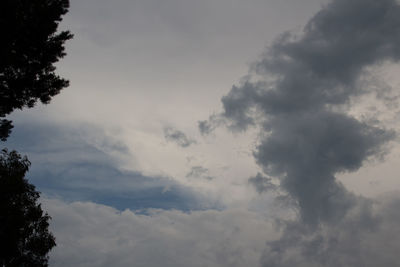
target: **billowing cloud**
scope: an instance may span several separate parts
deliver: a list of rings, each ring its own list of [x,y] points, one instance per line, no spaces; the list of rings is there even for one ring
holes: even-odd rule
[[[261,265],[267,267],[287,267],[291,266],[308,267],[332,267],[336,266],[353,267],[398,266],[399,262],[397,256],[400,246],[398,235],[400,231],[400,218],[398,210],[399,200],[398,192],[386,195],[374,201],[366,200],[359,202],[351,208],[349,212],[335,224],[321,224],[319,228],[311,230],[306,225],[296,221],[286,222],[282,236],[274,241],[269,241],[261,261]]]
[[[262,262],[264,266],[392,266],[391,257],[381,254],[366,265],[362,259],[364,253],[368,253],[368,249],[361,239],[371,233],[373,239],[386,234],[385,230],[375,232],[375,228],[362,227],[366,224],[365,218],[383,228],[386,222],[379,224],[372,210],[368,209],[370,201],[349,192],[335,177],[340,173],[357,171],[367,159],[383,157],[389,142],[395,139],[396,135],[394,131],[355,117],[349,113],[349,106],[361,96],[368,94],[376,96],[378,100],[382,100],[381,95],[387,93],[387,87],[369,86],[368,79],[371,67],[388,62],[398,63],[400,56],[400,4],[394,0],[333,0],[319,11],[308,23],[301,34],[283,33],[268,49],[261,60],[254,64],[250,74],[238,85],[234,86],[228,94],[222,98],[223,110],[216,121],[214,114],[210,119],[199,124],[201,132],[207,133],[223,120],[233,131],[243,131],[250,127],[255,126],[261,129],[259,143],[253,155],[264,173],[248,180],[261,192],[274,185],[268,177],[273,177],[278,180],[280,194],[292,199],[299,214],[298,220],[285,223],[282,238],[269,244]],[[346,245],[356,253],[345,252]],[[389,214],[377,216],[385,220]],[[352,214],[360,208],[361,214]],[[359,228],[353,233],[357,223]]]
[[[52,229],[57,239],[57,246],[50,255],[50,265],[56,267],[73,266],[100,267],[113,266],[117,267],[134,266],[153,267],[164,266],[169,267],[206,266],[213,267],[228,266],[233,267],[256,266],[263,250],[263,245],[267,237],[273,235],[272,223],[257,213],[239,209],[232,209],[220,211],[214,210],[195,211],[188,213],[175,210],[151,210],[144,214],[140,214],[127,210],[121,212],[108,206],[100,205],[89,202],[80,202],[66,203],[59,200],[46,198],[42,200],[44,208],[52,215]]]
[[[354,0],[350,1],[336,0],[327,5],[311,19],[299,37],[287,32],[276,40],[265,54],[264,58],[255,65],[255,72],[228,93],[222,100],[224,110],[220,117],[226,120],[231,128],[237,130],[244,130],[253,125],[258,125],[262,128],[261,140],[254,154],[255,158],[266,174],[279,178],[281,188],[297,201],[302,220],[313,223],[331,219],[336,216],[342,216],[352,201],[352,197],[335,179],[335,174],[359,169],[365,160],[383,153],[385,144],[394,138],[395,132],[360,121],[346,113],[346,106],[353,99],[363,94],[371,92],[371,88],[361,88],[363,77],[368,74],[367,67],[386,61],[398,61],[400,54],[399,46],[400,42],[400,7],[395,0],[373,1]],[[207,129],[211,129],[215,116],[210,119]]]
[[[224,266],[259,266],[260,256],[262,266],[297,266],[301,267],[330,266],[359,267],[398,266],[397,253],[400,247],[397,237],[400,231],[400,217],[398,212],[392,212],[398,208],[399,200],[398,193],[381,197],[376,203],[366,202],[353,209],[336,225],[329,227],[323,226],[317,230],[312,231],[303,224],[295,222],[285,225],[283,236],[279,238],[279,226],[258,213],[240,209],[194,211],[190,213],[173,210],[152,210],[143,215],[127,210],[121,212],[111,207],[88,202],[78,202],[66,203],[56,199],[46,198],[42,199],[44,207],[52,216],[51,229],[57,238],[57,247],[50,253],[50,266],[60,267],[67,266],[94,266],[99,267],[112,265],[117,267],[130,265],[151,267],[162,266],[172,267],[201,266],[219,267]],[[269,243],[265,250],[265,241]]]

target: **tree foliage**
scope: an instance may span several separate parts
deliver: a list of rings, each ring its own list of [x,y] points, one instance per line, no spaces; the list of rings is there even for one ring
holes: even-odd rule
[[[9,135],[13,126],[11,121],[5,118],[16,109],[31,108],[39,101],[46,104],[64,88],[68,86],[68,81],[58,76],[55,72],[55,63],[65,55],[64,42],[73,37],[69,31],[58,31],[58,26],[63,15],[67,13],[69,6],[69,0],[1,0],[0,5],[0,25],[1,31],[0,54],[0,140],[5,141]],[[48,231],[50,216],[44,212],[38,202],[40,194],[24,177],[29,168],[30,163],[26,157],[22,157],[15,151],[9,152],[5,149],[0,152],[0,266],[15,267],[38,267],[48,266],[48,253],[55,245],[55,237]]]
[[[64,48],[65,41],[73,37],[69,31],[56,32],[62,16],[69,10],[69,0],[1,0],[0,5],[0,25],[1,31],[0,54],[0,118],[4,118],[16,109],[29,108],[33,107],[38,100],[45,104],[49,103],[52,97],[58,94],[60,90],[68,86],[68,81],[55,74],[55,63],[65,55]],[[9,135],[13,126],[9,120],[0,119],[0,139],[4,141]]]
[[[48,229],[50,218],[48,214],[43,212],[40,204],[38,204],[39,195],[34,186],[27,181],[24,177],[29,168],[30,163],[26,157],[22,157],[15,151],[10,152],[3,150],[0,155],[0,262],[1,266],[27,266],[32,267],[41,266],[48,266],[48,253],[55,245],[55,239]]]

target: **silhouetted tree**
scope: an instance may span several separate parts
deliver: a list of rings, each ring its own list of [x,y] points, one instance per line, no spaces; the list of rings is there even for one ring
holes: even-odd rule
[[[69,6],[69,0],[0,0],[0,7],[0,102],[0,140],[5,141],[13,128],[12,122],[4,118],[16,109],[31,108],[39,101],[45,104],[49,103],[52,97],[58,94],[60,90],[68,86],[68,81],[55,74],[55,63],[65,55],[64,48],[65,41],[73,37],[69,31],[57,31],[62,16],[67,13]],[[55,245],[55,239],[48,229],[50,218],[48,214],[43,212],[38,201],[40,193],[25,179],[25,175],[29,168],[30,163],[26,157],[22,157],[15,151],[9,152],[5,149],[0,152],[0,267],[38,267],[48,266],[48,253]]]
[[[24,177],[29,168],[30,163],[26,157],[22,157],[15,151],[10,152],[3,150],[0,155],[0,265],[9,267],[14,266],[23,267],[48,266],[48,253],[55,244],[55,239],[48,229],[50,216],[43,212],[40,204],[38,204],[39,193],[35,189]]]
[[[62,88],[68,87],[68,81],[55,74],[55,63],[64,56],[64,42],[73,37],[69,31],[56,32],[62,16],[69,10],[69,0],[0,0],[0,27],[1,31],[0,52],[0,118],[4,118],[14,110],[33,107],[38,100],[45,104],[49,103],[52,97],[59,93]],[[9,135],[13,126],[10,120],[0,119],[0,139],[4,141]]]

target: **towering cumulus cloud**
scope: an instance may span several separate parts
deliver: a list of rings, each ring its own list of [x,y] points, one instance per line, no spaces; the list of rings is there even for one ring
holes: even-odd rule
[[[359,197],[348,191],[334,178],[337,173],[359,170],[365,160],[383,154],[386,144],[396,136],[393,131],[368,124],[353,117],[346,111],[351,101],[372,91],[365,82],[369,67],[386,62],[397,62],[400,58],[400,5],[394,0],[333,0],[311,19],[300,36],[289,33],[282,34],[272,45],[256,65],[252,73],[239,85],[234,87],[222,100],[224,110],[220,117],[234,130],[245,130],[250,126],[261,127],[261,140],[254,154],[256,161],[262,168],[266,176],[259,175],[259,179],[277,178],[280,190],[293,200],[299,213],[297,221],[286,222],[281,239],[269,243],[262,261],[265,266],[399,266],[400,262],[395,263],[389,256],[375,257],[368,262],[369,250],[359,242],[368,233],[371,242],[378,239],[383,224],[379,218],[387,218],[383,213],[375,212],[376,206],[369,200]],[[201,126],[207,125],[209,130],[215,120],[215,116],[206,122],[201,122]]]

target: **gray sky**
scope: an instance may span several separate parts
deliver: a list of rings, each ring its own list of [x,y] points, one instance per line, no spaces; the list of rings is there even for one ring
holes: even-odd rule
[[[70,9],[61,26],[76,35],[67,45],[67,55],[58,65],[58,72],[72,83],[48,105],[16,112],[12,116],[16,128],[6,145],[28,155],[32,163],[30,179],[42,193],[43,204],[53,219],[51,227],[58,245],[50,255],[51,266],[257,266],[394,266],[398,240],[384,239],[399,231],[398,194],[400,183],[398,179],[400,150],[398,145],[399,113],[397,98],[400,86],[397,63],[400,58],[399,8],[393,0],[334,0],[331,6],[324,0],[204,0],[134,0],[72,0]],[[215,129],[210,134],[201,134],[197,123],[204,120]],[[372,255],[369,263],[362,261],[363,255]],[[382,247],[384,242],[390,243],[385,251]]]

